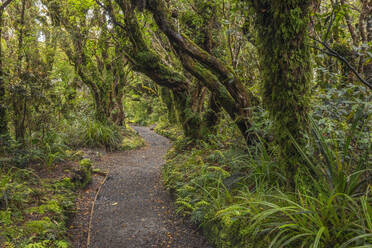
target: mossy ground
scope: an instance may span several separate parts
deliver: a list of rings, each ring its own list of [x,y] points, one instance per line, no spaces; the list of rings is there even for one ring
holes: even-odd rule
[[[44,247],[57,248],[69,247],[67,235],[69,217],[74,213],[74,203],[76,195],[76,188],[71,179],[73,164],[66,164],[64,165],[56,165],[61,167],[53,172],[33,168],[25,169],[2,169],[0,177],[0,247],[5,248],[15,247],[19,248]]]
[[[160,122],[155,126],[154,131],[158,134],[168,138],[173,141],[174,141],[182,137],[183,137],[183,133],[181,129],[176,125],[173,125],[166,122]]]
[[[144,140],[132,127],[128,126],[127,127],[125,131],[123,131],[123,139],[121,145],[121,149],[119,150],[134,150],[142,147],[145,145],[145,141]]]

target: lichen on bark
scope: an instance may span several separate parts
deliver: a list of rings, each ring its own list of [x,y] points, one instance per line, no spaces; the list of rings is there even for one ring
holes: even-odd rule
[[[310,8],[311,0],[292,0],[288,1],[274,0],[254,0],[249,1],[255,12],[256,16],[256,23],[258,38],[258,47],[263,67],[263,76],[264,80],[262,89],[264,104],[269,111],[274,122],[276,140],[279,147],[281,162],[290,183],[293,187],[294,181],[294,177],[301,162],[297,150],[290,137],[291,136],[301,145],[305,144],[305,134],[308,129],[309,93],[311,82],[311,62],[310,49],[307,45]]]

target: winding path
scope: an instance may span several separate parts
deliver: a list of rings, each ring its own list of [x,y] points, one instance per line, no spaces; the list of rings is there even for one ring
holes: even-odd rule
[[[145,140],[147,144],[144,148],[135,151],[118,153],[113,153],[110,157],[112,164],[110,175],[102,187],[96,202],[92,221],[91,240],[89,248],[168,248],[210,248],[203,238],[174,214],[172,203],[169,195],[162,186],[160,169],[164,162],[163,158],[170,146],[170,142],[165,138],[153,132],[147,127],[134,127]]]

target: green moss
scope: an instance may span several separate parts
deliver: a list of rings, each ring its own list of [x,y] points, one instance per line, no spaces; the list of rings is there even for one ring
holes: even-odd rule
[[[157,125],[154,129],[155,132],[174,141],[182,137],[183,136],[182,129],[180,129],[177,125],[173,125],[166,122],[161,122],[157,124]]]
[[[1,141],[2,137],[7,135],[8,133],[8,124],[7,111],[6,106],[4,101],[5,95],[5,88],[3,84],[3,74],[1,70],[0,72],[0,147],[1,145]],[[0,70],[2,69],[1,67]]]
[[[37,177],[32,180],[26,176],[29,174],[35,176],[34,172],[30,170],[12,170],[6,173],[0,172],[0,181],[3,182],[0,186],[0,192],[4,192],[5,187],[9,195],[8,206],[6,210],[1,209],[3,206],[0,200],[0,246],[9,247],[48,247],[53,248],[64,247],[68,247],[66,232],[67,229],[66,224],[68,218],[73,211],[76,194],[73,191],[74,187],[69,178],[65,178],[60,180],[42,179]],[[3,199],[1,195],[0,199]]]
[[[301,144],[305,144],[304,135],[308,129],[309,96],[309,92],[311,84],[311,72],[310,63],[311,57],[309,48],[306,44],[307,40],[307,33],[309,21],[309,6],[311,1],[307,0],[302,0],[282,1],[277,0],[273,1],[251,1],[257,15],[256,22],[256,26],[258,30],[259,52],[261,56],[261,62],[263,66],[263,74],[264,82],[262,91],[264,103],[269,111],[274,122],[275,136],[280,149],[280,154],[283,167],[288,179],[293,180],[295,174],[299,163],[298,153],[289,136],[293,136],[296,141]]]
[[[0,103],[0,138],[8,134],[8,129],[7,124],[8,126],[7,120],[7,116],[5,107],[3,106],[1,102]]]
[[[175,95],[174,93],[174,99],[176,112],[179,119],[180,124],[182,125],[185,136],[194,140],[200,139],[200,115],[191,108],[192,104],[190,95],[180,94],[176,93]]]
[[[72,180],[73,182],[77,188],[84,188],[91,182],[92,178],[92,164],[90,160],[91,159],[82,159],[79,163],[79,167],[76,171],[75,169],[75,174]]]
[[[160,97],[163,103],[167,106],[168,114],[168,121],[172,124],[176,124],[178,120],[177,121],[177,116],[176,111],[174,105],[174,97],[172,91],[165,87],[160,87]]]
[[[122,147],[121,145],[122,150],[132,150],[137,149],[144,146],[145,144],[144,139],[139,136],[135,137],[124,137],[122,143]]]

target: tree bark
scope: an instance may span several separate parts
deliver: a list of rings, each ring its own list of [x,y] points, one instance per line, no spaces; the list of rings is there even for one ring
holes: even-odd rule
[[[255,97],[248,91],[246,89],[234,72],[234,71],[227,67],[224,62],[218,59],[192,42],[187,36],[178,32],[171,20],[169,11],[167,9],[163,0],[149,0],[145,7],[152,12],[154,19],[159,27],[169,39],[171,43],[177,51],[187,54],[200,63],[213,73],[214,73],[220,82],[224,85],[231,95],[237,102],[240,108],[242,113],[247,113],[247,109],[251,107],[250,102]]]
[[[299,166],[302,162],[296,147],[293,143],[291,137],[301,146],[306,144],[305,134],[308,130],[308,115],[309,109],[311,78],[312,74],[311,65],[311,57],[309,48],[306,44],[308,35],[307,32],[310,21],[309,16],[311,0],[298,0],[292,1],[270,0],[251,0],[250,3],[256,14],[256,27],[258,31],[259,51],[263,68],[263,76],[264,80],[263,93],[264,104],[269,111],[274,122],[275,133],[275,137],[279,147],[281,164],[288,181],[289,186],[293,189],[295,184],[295,176]]]
[[[371,45],[372,43],[372,0],[371,2],[370,0],[368,4],[366,0],[366,20],[365,18],[366,26],[366,42]],[[365,61],[364,68],[363,67],[365,78],[368,82],[372,83],[372,58],[369,56],[368,55],[367,61]],[[369,59],[369,62],[367,62],[368,61]]]
[[[4,9],[14,0],[5,0],[5,2],[1,5],[0,6],[0,12],[4,11]]]
[[[215,98],[227,112],[236,123],[247,143],[250,144],[255,141],[256,137],[250,130],[251,124],[249,119],[250,115],[250,110],[253,102],[257,101],[253,94],[247,90],[231,68],[227,67],[225,63],[212,55],[195,44],[185,35],[178,32],[171,19],[171,14],[167,8],[163,0],[148,0],[146,6],[147,9],[152,12],[154,19],[158,26],[168,38],[172,45],[179,55],[184,68],[206,85],[210,91],[216,94]]]
[[[125,26],[121,26],[117,21],[113,12],[112,6],[108,6],[109,13],[115,24],[119,26],[123,32],[118,32],[124,38],[129,37],[130,42],[132,45],[125,48],[125,50],[128,54],[128,60],[131,62],[133,70],[143,73],[160,86],[169,88],[173,94],[177,118],[182,126],[185,136],[195,139],[200,139],[200,120],[199,116],[195,115],[192,110],[190,101],[191,97],[190,87],[190,83],[184,76],[163,63],[160,56],[153,50],[148,47],[145,41],[131,4],[129,0],[124,1],[116,0],[116,2],[124,13]]]
[[[173,98],[172,91],[165,87],[159,87],[160,99],[161,97],[162,102],[166,105],[168,113],[168,119],[169,123],[174,124],[178,123],[177,122],[176,110],[175,110],[174,106],[174,102]]]
[[[5,136],[8,135],[8,126],[7,113],[7,109],[5,105],[5,88],[4,81],[3,64],[2,57],[3,59],[2,52],[2,38],[3,18],[3,9],[1,9],[0,12],[0,138]]]
[[[358,46],[359,40],[355,31],[355,29],[353,25],[352,20],[349,14],[346,11],[345,16],[345,18],[348,28],[349,31],[353,42],[353,44],[356,48]],[[340,1],[342,5],[345,5],[345,0],[342,0]]]
[[[205,133],[214,134],[216,134],[217,130],[217,126],[219,118],[218,114],[221,112],[221,108],[217,102],[214,95],[213,94],[210,96],[208,109],[206,111],[203,116],[202,129],[206,129]]]
[[[21,143],[24,143],[25,129],[25,119],[27,103],[26,100],[26,96],[20,96],[16,93],[13,97],[13,108],[15,116],[14,120],[15,124],[15,132],[16,140]],[[22,0],[21,10],[20,23],[18,42],[18,51],[17,70],[17,74],[19,79],[21,83],[25,83],[22,73],[23,51],[22,53],[23,45],[24,34],[25,22],[25,18],[26,0]]]

